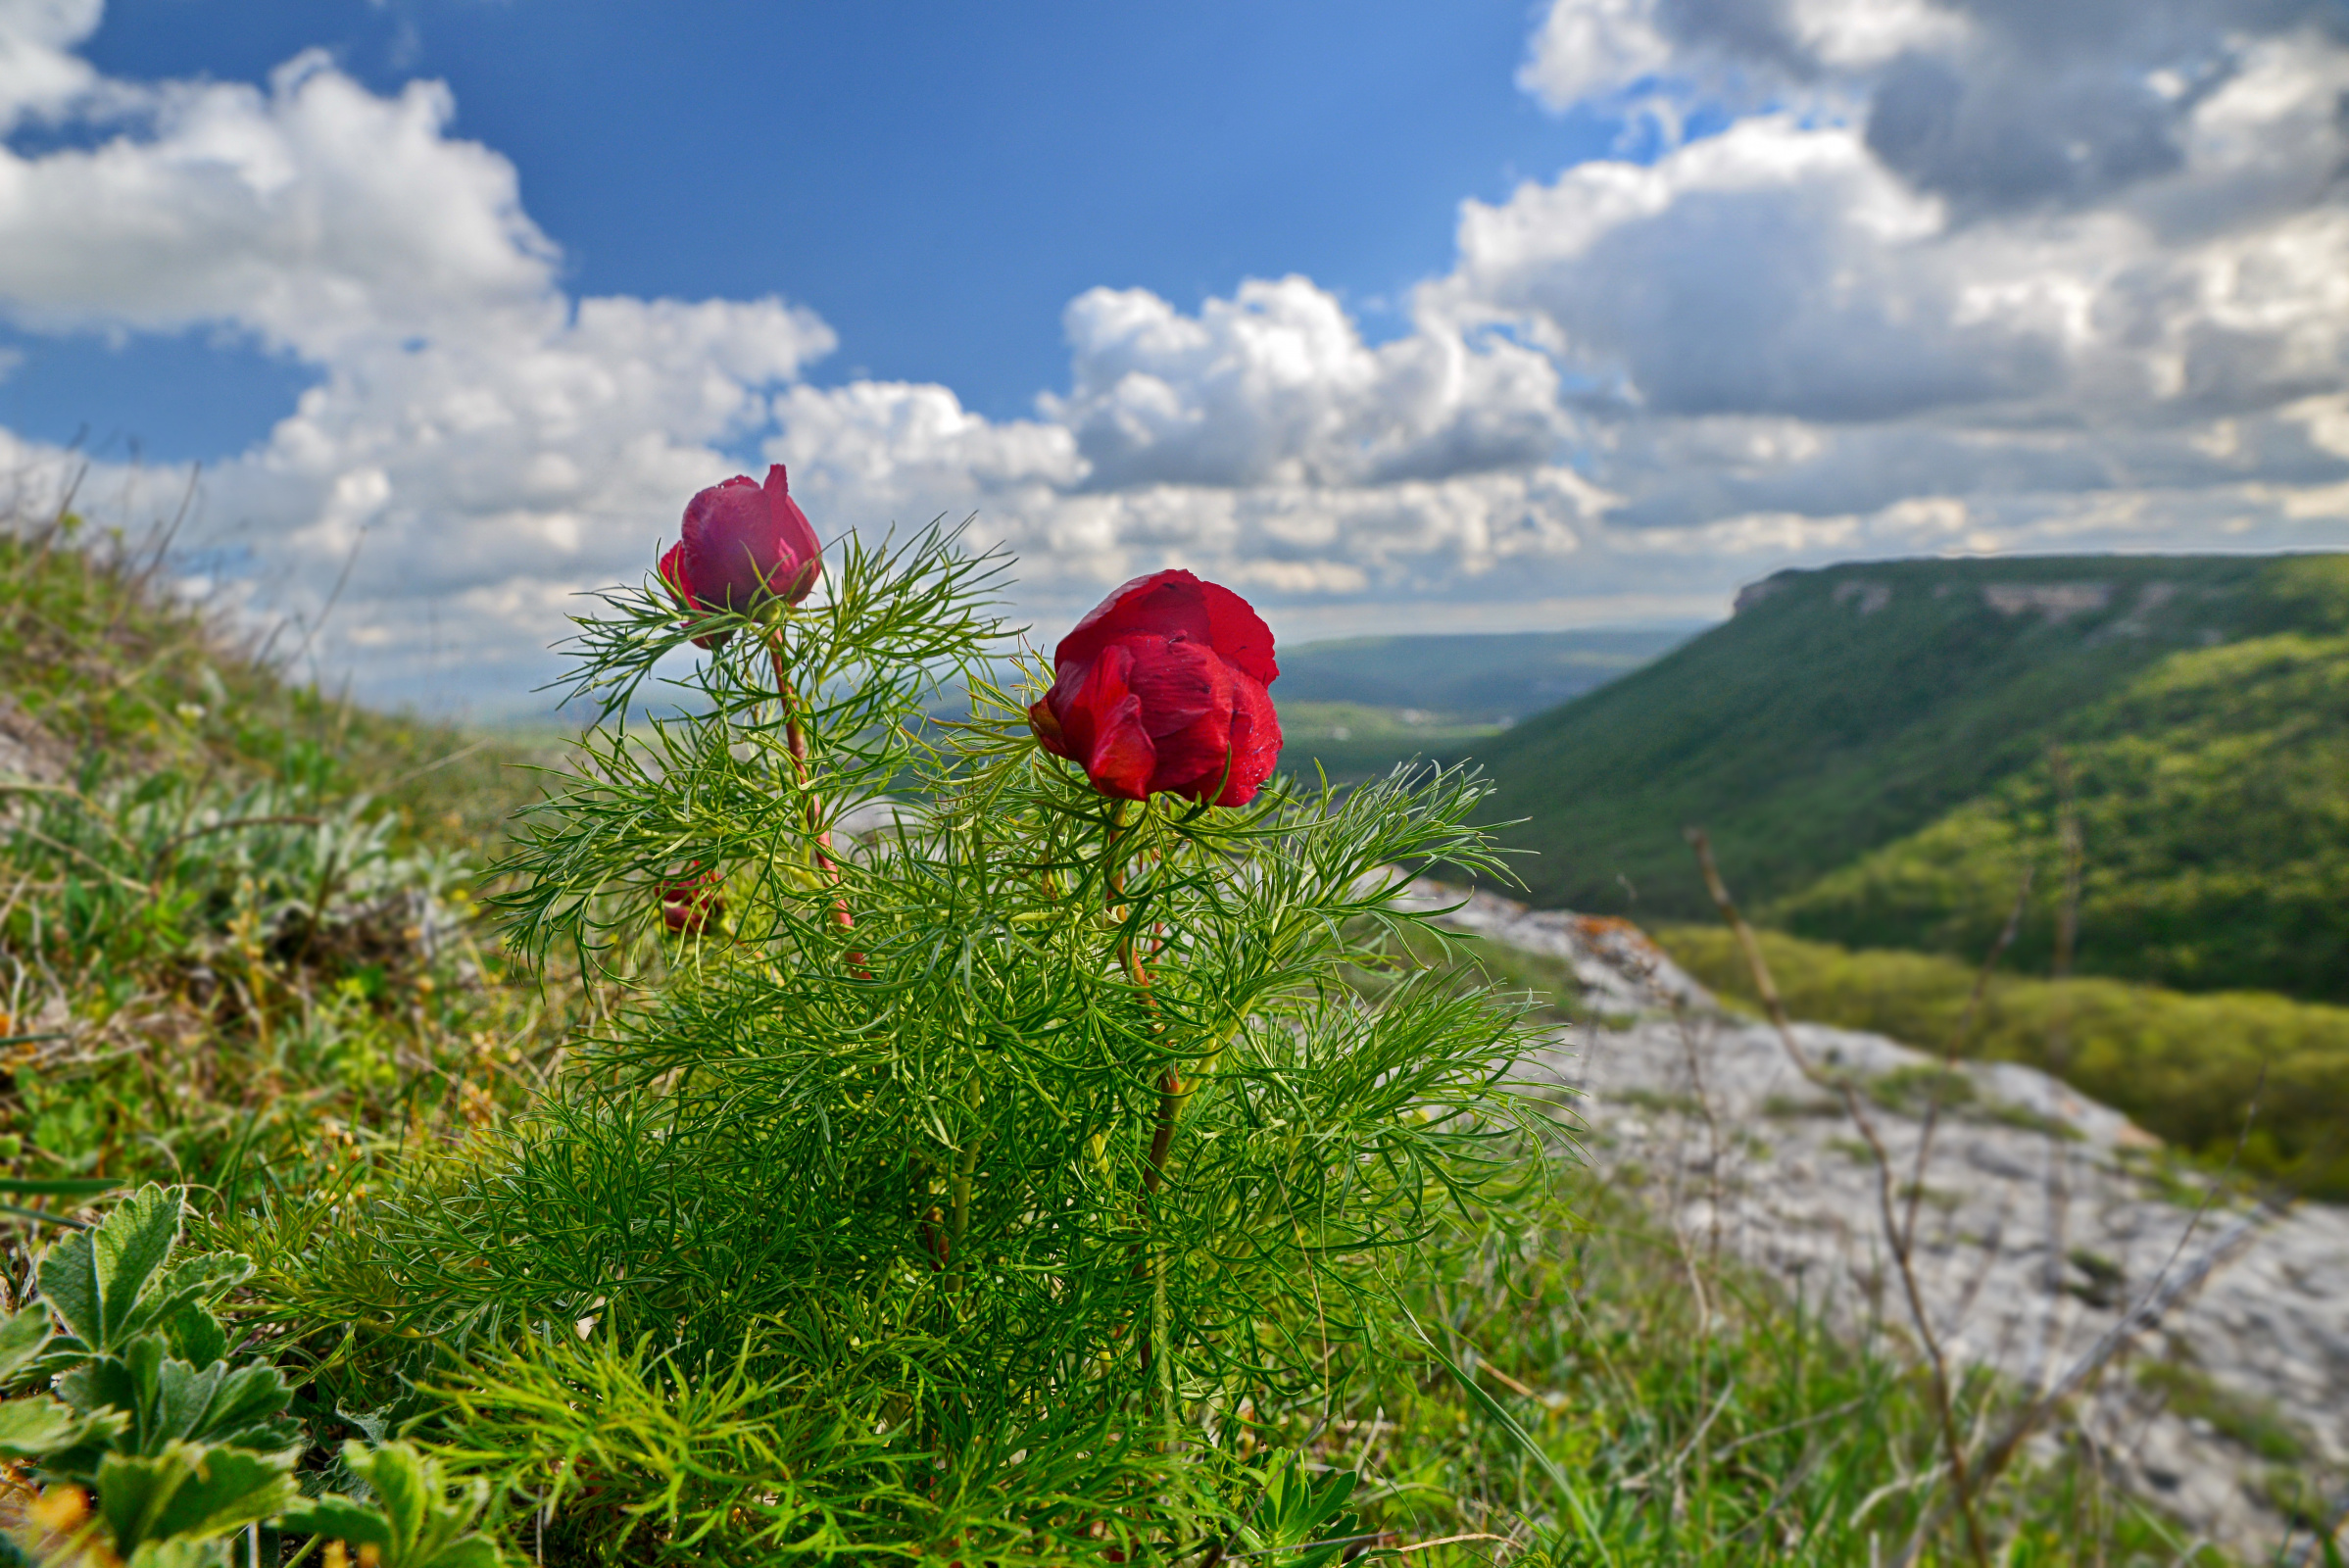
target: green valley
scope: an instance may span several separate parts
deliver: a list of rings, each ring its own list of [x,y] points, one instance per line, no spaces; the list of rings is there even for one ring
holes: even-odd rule
[[[1284,766],[1309,775],[1315,765],[1340,782],[1371,777],[1414,757],[1483,750],[1518,720],[1587,693],[1646,663],[1686,640],[1693,627],[1590,628],[1559,632],[1387,636],[1317,642],[1282,650],[1277,698],[1287,740]]]

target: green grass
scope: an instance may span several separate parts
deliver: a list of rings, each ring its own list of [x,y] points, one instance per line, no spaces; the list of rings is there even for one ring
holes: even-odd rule
[[[1690,823],[1708,828],[1728,880],[1745,903],[1806,932],[1859,945],[1978,953],[2006,910],[2021,860],[2051,858],[2049,745],[2074,753],[2089,867],[2080,962],[2089,967],[2194,990],[2249,985],[2315,997],[2349,997],[2349,799],[2340,787],[2349,724],[2349,558],[2128,558],[1886,563],[1780,574],[1736,619],[1616,682],[1472,749],[1497,780],[1509,844],[1540,853],[1519,865],[1537,903],[1656,918],[1704,918],[1710,909],[1680,833]],[[2000,612],[1990,597],[2072,592],[2077,610]]]
[[[1379,1408],[1345,1411],[1348,1426],[1322,1438],[1334,1461],[1365,1465],[1370,1523],[1418,1541],[1542,1518],[1547,1561],[1624,1565],[1874,1564],[1895,1556],[1926,1500],[1934,1452],[1934,1418],[1924,1381],[1884,1347],[1854,1346],[1827,1330],[1810,1304],[1737,1267],[1705,1256],[1703,1240],[1674,1236],[1625,1193],[1589,1184],[1571,1195],[1579,1223],[1548,1238],[1530,1260],[1445,1281],[1422,1292],[1423,1317],[1440,1326],[1447,1350],[1566,1478],[1570,1496],[1448,1376],[1387,1392]],[[2109,1563],[2225,1562],[2178,1528],[2113,1490],[2069,1443],[2054,1459],[2011,1478],[1989,1500],[1990,1524],[2013,1564],[2072,1564],[2093,1549]],[[2012,1392],[1978,1378],[1963,1393],[1967,1415],[2003,1410]],[[1954,1540],[1926,1552],[1935,1565],[1965,1560]],[[1439,1560],[1482,1561],[1489,1543]]]
[[[1994,979],[1963,1047],[1966,1055],[2041,1067],[2122,1111],[2178,1148],[2213,1162],[2235,1157],[2250,1172],[2336,1201],[2349,1196],[2349,1009],[2251,992],[2193,995],[2110,979],[2081,977],[2064,983],[2002,974]],[[1765,931],[1764,954],[1789,1009],[1797,1017],[1884,1034],[1931,1053],[1946,1049],[1976,977],[1972,965],[1936,955],[1858,950]],[[1717,925],[1658,925],[1652,934],[1674,958],[1718,994],[1750,1004],[1755,1000],[1751,979],[1729,932]]]
[[[145,777],[163,769],[215,779],[253,781],[308,772],[346,796],[364,794],[416,843],[480,848],[537,789],[523,763],[544,760],[563,750],[550,735],[520,739],[397,714],[381,714],[282,677],[223,618],[163,597],[154,561],[117,540],[78,541],[71,517],[61,529],[12,531],[0,520],[0,688],[47,730],[68,772],[105,778]]]
[[[64,775],[35,787],[0,785],[0,952],[9,961],[0,1003],[0,1036],[36,1036],[10,1047],[0,1103],[0,1145],[16,1177],[77,1174],[190,1181],[215,1188],[220,1200],[345,1176],[382,1152],[519,1102],[567,1029],[574,999],[505,985],[503,957],[465,916],[481,867],[470,859],[534,787],[517,762],[538,754],[411,718],[368,712],[282,679],[200,612],[163,597],[141,560],[109,540],[84,550],[59,530],[0,531],[0,663],[6,690],[47,732],[41,749]]]

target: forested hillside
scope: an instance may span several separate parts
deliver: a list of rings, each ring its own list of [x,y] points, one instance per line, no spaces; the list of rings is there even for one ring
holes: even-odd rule
[[[1479,754],[1500,782],[1500,807],[1528,820],[1507,831],[1536,903],[1659,917],[1707,913],[1681,829],[1706,825],[1733,885],[1777,924],[1848,945],[1979,953],[2005,914],[2026,861],[2041,866],[2031,941],[2044,941],[2062,880],[2056,869],[2057,753],[2071,773],[2084,844],[2081,966],[2185,988],[2261,987],[2330,999],[2349,994],[2349,558],[2143,558],[1878,563],[1781,574],[1748,590],[1734,620],[1616,683],[1498,737]]]

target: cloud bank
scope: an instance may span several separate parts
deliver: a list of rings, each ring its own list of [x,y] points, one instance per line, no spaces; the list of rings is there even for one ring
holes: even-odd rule
[[[757,453],[791,466],[795,489],[826,533],[969,514],[1022,556],[1023,607],[1050,624],[1129,574],[1180,563],[1260,596],[1286,634],[1394,626],[1398,606],[1444,629],[1719,612],[1735,585],[1792,562],[1927,551],[2278,548],[2349,545],[2349,41],[2334,8],[2285,0],[1557,0],[1532,35],[1517,85],[1550,108],[1618,115],[1639,155],[1586,163],[1460,211],[1452,270],[1417,286],[1406,333],[1370,344],[1335,295],[1304,276],[1246,280],[1190,314],[1147,291],[1093,288],[1066,307],[1069,377],[1023,420],[985,419],[939,384],[804,382],[835,335],[790,302],[572,297],[503,156],[450,134],[451,96],[429,81],[376,95],[315,55],[287,62],[266,85],[108,80],[73,52],[99,21],[96,0],[0,0],[0,127],[71,130],[46,151],[0,147],[0,315],[24,331],[225,331],[305,362],[321,377],[263,442],[217,465],[205,484],[205,525],[251,548],[243,588],[261,606],[314,614],[343,580],[319,654],[376,697],[417,696],[462,668],[478,700],[542,675],[573,593],[641,574],[686,496]],[[19,474],[64,470],[61,456],[0,432],[0,463]]]

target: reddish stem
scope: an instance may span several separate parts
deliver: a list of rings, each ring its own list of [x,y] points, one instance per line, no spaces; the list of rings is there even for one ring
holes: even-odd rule
[[[1144,1220],[1148,1221],[1150,1204],[1162,1186],[1165,1167],[1184,1094],[1178,1069],[1170,1063],[1158,1078],[1159,1099],[1142,1184]],[[1130,934],[1120,941],[1120,959],[1130,979],[1140,991],[1153,1021],[1153,1034],[1163,1030],[1149,969]],[[1120,906],[1124,879],[1113,858],[1123,815],[1122,804],[1112,821],[1105,851],[1111,858],[1108,878],[1108,905],[1113,914]],[[1142,1367],[1147,1375],[1151,1365],[1153,1347],[1148,1328],[1137,1334]],[[1147,1250],[1136,1262],[1136,1277],[1147,1277],[1152,1262]]]
[[[785,712],[787,753],[791,758],[796,783],[804,797],[806,823],[814,837],[813,858],[818,869],[837,890],[843,876],[833,856],[830,830],[821,827],[822,807],[820,798],[809,790],[809,773],[806,736],[799,721],[797,696],[787,677],[780,646],[769,645],[778,695]],[[843,894],[834,892],[834,921],[842,930],[853,930],[856,924]],[[848,956],[854,971],[862,977],[863,955],[852,952]]]

